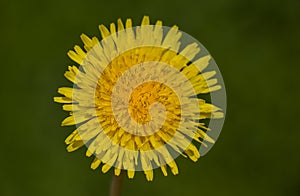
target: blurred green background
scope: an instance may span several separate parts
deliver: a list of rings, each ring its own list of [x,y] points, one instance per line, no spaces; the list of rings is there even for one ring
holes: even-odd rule
[[[1,131],[0,196],[69,195],[75,196],[92,195],[107,195],[112,172],[103,175],[99,169],[95,171],[88,168],[92,158],[85,158],[83,149],[73,153],[66,153],[64,139],[74,128],[59,126],[66,113],[61,111],[61,106],[52,102],[58,87],[71,84],[63,77],[63,73],[72,62],[65,53],[76,44],[81,43],[79,37],[83,32],[91,36],[95,35],[99,36],[98,23],[107,25],[119,18],[131,17],[137,26],[144,15],[149,15],[153,21],[159,19],[163,20],[166,27],[176,24],[184,31],[198,39],[210,52],[215,59],[223,75],[228,95],[228,108],[225,125],[217,143],[210,152],[196,163],[182,158],[178,159],[180,175],[163,177],[160,170],[155,171],[155,178],[153,182],[147,182],[143,174],[139,172],[133,180],[126,179],[124,183],[123,196],[142,195],[148,196],[157,195],[279,195],[300,195],[299,116],[299,66],[300,4],[298,0],[274,1],[247,0],[243,1],[236,0],[198,1],[185,0],[119,1],[82,0],[64,1],[50,0],[42,1],[0,0],[1,74]]]

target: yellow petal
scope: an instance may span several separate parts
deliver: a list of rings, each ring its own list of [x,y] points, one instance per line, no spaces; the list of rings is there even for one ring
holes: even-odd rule
[[[216,73],[216,71],[208,71],[210,72],[206,72],[201,75],[207,80],[214,76]]]
[[[80,46],[76,45],[74,48],[75,52],[83,59],[85,58],[86,54],[81,48]]]
[[[113,166],[106,164],[105,163],[102,167],[102,172],[105,173],[109,171],[109,169]]]
[[[221,86],[219,85],[215,85],[217,86],[209,87],[209,92],[217,91],[217,90],[221,89]]]
[[[222,112],[213,112],[212,114],[212,118],[216,119],[223,118],[224,117],[224,113]]]
[[[94,46],[99,43],[99,41],[97,37],[93,37],[92,39],[93,45]]]
[[[194,62],[193,63],[198,69],[201,73],[208,65],[211,58],[211,57],[210,55],[206,55],[206,56],[200,58]]]
[[[215,78],[213,79],[211,79],[207,81],[207,85],[208,87],[212,87],[212,86],[217,84],[218,82],[219,81]]]
[[[121,172],[121,169],[117,168],[114,169],[114,174],[117,176],[119,176]]]
[[[99,24],[99,29],[101,33],[102,38],[104,39],[104,38],[109,36],[110,34],[109,30],[102,24],[100,26]]]
[[[86,47],[87,49],[91,49],[93,46],[94,45],[92,40],[86,35],[85,34],[81,34],[80,37],[82,41]]]
[[[167,176],[167,168],[164,164],[162,167],[161,165],[161,171],[162,171],[164,176]]]
[[[93,151],[92,153],[89,149],[87,150],[86,151],[86,156],[89,157],[93,155]]]
[[[69,126],[77,124],[76,123],[74,117],[75,116],[69,116],[63,120],[61,124],[61,126]]]
[[[65,72],[64,75],[68,80],[74,83],[75,83],[76,74],[77,74],[79,70],[78,69],[76,66],[68,66],[68,71]]]
[[[118,27],[118,31],[120,31],[124,30],[124,26],[121,19],[118,19],[117,21]]]
[[[129,179],[132,179],[134,177],[135,171],[132,171],[128,170],[127,173]]]
[[[68,51],[67,55],[75,62],[79,64],[81,64],[83,60],[83,58],[75,52],[71,50],[69,51]]]
[[[95,157],[92,163],[91,162],[91,167],[90,165],[91,169],[93,169],[94,170],[98,168],[101,163],[101,160],[96,157]]]
[[[67,145],[67,150],[68,152],[72,152],[78,149],[84,145],[83,141],[78,141],[74,142],[68,146]]]
[[[189,145],[185,151],[185,152],[189,157],[192,161],[196,162],[200,157],[200,155],[198,149],[192,144],[190,145]]]
[[[179,53],[182,55],[186,58],[191,61],[200,51],[200,49],[198,45],[199,44],[193,43],[188,45]]]
[[[175,51],[178,51],[179,49],[180,43],[179,41],[181,37],[182,33],[180,32],[178,32],[178,28],[177,26],[173,26],[168,32],[163,41],[162,46],[162,47],[167,48],[169,48]]]
[[[207,141],[211,143],[215,143],[215,141],[210,137],[202,130],[201,129],[197,129],[197,133],[200,134],[200,137]]]
[[[71,99],[67,97],[54,97],[54,102],[61,103],[72,103],[72,99]]]
[[[178,170],[177,163],[176,165],[175,161],[172,161],[168,163],[169,167],[171,168],[171,172],[175,175],[177,175],[179,173]]]
[[[129,17],[126,21],[126,26],[125,24],[126,28],[132,28],[132,21]]]
[[[64,104],[63,106],[63,110],[68,111],[74,111],[78,110],[78,105],[76,104]]]
[[[160,26],[162,26],[162,21],[158,20],[155,25]]]
[[[75,76],[72,72],[68,71],[67,70],[64,74],[64,75],[67,79],[73,83],[75,83]]]
[[[58,93],[59,93],[71,99],[72,99],[72,96],[73,88],[67,87],[62,87],[58,89]]]
[[[78,136],[79,134],[77,129],[71,133],[65,140],[66,145],[67,144],[71,144],[74,140],[74,138]]]
[[[110,30],[111,34],[115,34],[116,32],[116,27],[114,23],[111,23],[110,26]]]
[[[221,110],[221,109],[213,105],[208,103],[203,103],[200,99],[199,102],[200,113],[211,113],[216,111]]]
[[[153,179],[153,170],[146,170],[148,171],[144,171],[144,172],[146,176],[146,178],[148,181],[152,181]]]
[[[150,21],[149,16],[144,16],[142,20],[141,26],[142,24],[142,26],[145,25],[150,25]]]

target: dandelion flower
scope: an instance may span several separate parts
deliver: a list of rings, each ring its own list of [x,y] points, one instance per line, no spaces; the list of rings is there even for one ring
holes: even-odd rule
[[[76,129],[65,139],[69,153],[85,146],[87,147],[86,155],[95,157],[91,164],[91,169],[97,169],[102,163],[102,172],[106,172],[113,167],[115,175],[119,175],[122,170],[127,170],[128,178],[133,178],[136,171],[143,171],[149,181],[153,181],[153,169],[159,168],[166,177],[168,166],[174,175],[178,174],[178,168],[174,159],[180,155],[195,161],[199,160],[200,154],[195,142],[204,147],[214,143],[214,139],[208,135],[209,127],[204,119],[223,118],[224,114],[221,108],[217,107],[201,96],[221,89],[216,74],[216,70],[205,71],[212,61],[211,57],[198,43],[185,41],[183,34],[176,25],[171,28],[162,26],[162,21],[157,21],[154,26],[150,24],[149,17],[145,16],[140,26],[133,27],[131,19],[127,19],[124,25],[120,18],[116,24],[111,23],[109,29],[103,25],[98,26],[103,40],[96,37],[90,38],[84,34],[80,36],[84,44],[83,49],[76,45],[73,50],[69,51],[68,55],[77,65],[69,66],[64,76],[73,83],[73,87],[62,87],[57,90],[61,97],[55,97],[54,101],[63,104],[63,110],[70,112],[69,116],[62,121],[62,126],[71,126],[76,125]]]

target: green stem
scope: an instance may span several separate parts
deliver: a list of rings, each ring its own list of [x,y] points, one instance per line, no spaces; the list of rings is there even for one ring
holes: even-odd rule
[[[110,189],[110,196],[120,196],[121,194],[122,187],[123,175],[124,172],[122,170],[119,176],[113,175],[111,184]]]

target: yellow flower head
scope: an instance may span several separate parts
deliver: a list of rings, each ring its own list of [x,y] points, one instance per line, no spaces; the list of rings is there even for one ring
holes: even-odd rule
[[[204,153],[210,148],[218,134],[218,130],[215,131],[212,138],[206,133],[211,127],[205,119],[223,118],[224,114],[220,108],[208,102],[215,100],[211,92],[221,89],[216,77],[218,70],[203,71],[211,64],[216,66],[207,51],[194,39],[178,30],[177,25],[171,28],[163,27],[161,21],[157,21],[155,25],[150,25],[149,17],[144,16],[141,26],[132,27],[132,21],[127,18],[125,26],[119,18],[117,22],[117,28],[113,22],[108,30],[103,24],[99,26],[102,38],[100,42],[96,37],[90,38],[82,33],[81,38],[84,44],[84,50],[75,45],[74,51],[68,51],[68,56],[81,67],[69,66],[64,76],[73,83],[73,87],[60,87],[57,92],[64,96],[54,98],[54,102],[63,103],[63,110],[70,112],[70,116],[63,120],[62,126],[69,126],[76,125],[77,129],[66,138],[67,150],[71,152],[85,145],[87,149],[86,156],[95,156],[90,168],[95,169],[103,162],[102,171],[106,172],[113,166],[115,175],[119,175],[122,170],[127,170],[128,178],[133,178],[135,171],[143,171],[150,182],[153,178],[153,169],[160,167],[164,175],[167,176],[167,165],[174,175],[178,174],[178,169],[174,159],[180,155],[189,158],[193,161],[197,161],[200,156],[199,149],[192,143],[193,139],[200,144],[200,153],[202,147],[207,149]],[[205,93],[210,95],[209,100],[203,99]],[[220,75],[218,81],[222,80]]]

